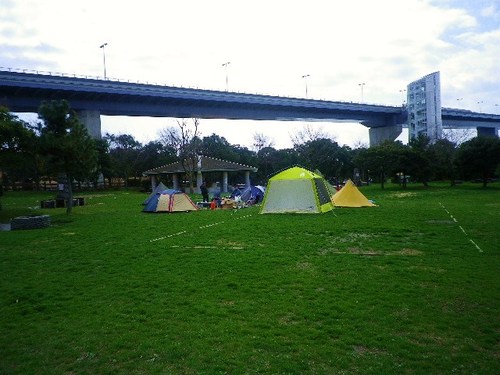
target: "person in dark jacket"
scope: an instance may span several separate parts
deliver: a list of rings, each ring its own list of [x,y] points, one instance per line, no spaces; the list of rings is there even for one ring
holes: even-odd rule
[[[206,186],[206,182],[204,180],[200,186],[200,188],[204,203],[209,201],[208,190]]]

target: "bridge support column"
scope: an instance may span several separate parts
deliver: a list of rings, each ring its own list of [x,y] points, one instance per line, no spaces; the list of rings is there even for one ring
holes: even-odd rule
[[[402,125],[400,124],[398,125],[382,127],[373,127],[369,129],[369,134],[370,146],[376,146],[388,140],[393,141],[402,133]]]
[[[77,112],[78,117],[85,126],[90,136],[96,139],[101,139],[101,127],[100,112],[96,110],[82,110]]]
[[[477,127],[477,135],[480,136],[485,136],[498,137],[497,132],[498,134],[498,132],[497,128],[489,127]]]

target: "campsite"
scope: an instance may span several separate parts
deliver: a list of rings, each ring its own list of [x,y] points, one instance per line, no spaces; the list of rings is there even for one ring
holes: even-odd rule
[[[187,213],[143,214],[142,210],[147,194],[129,190],[84,193],[87,203],[67,216],[63,209],[36,209],[37,213],[51,214],[53,224],[47,229],[1,232],[0,372],[10,374],[41,373],[310,373],[392,374],[409,373],[498,373],[498,294],[498,234],[500,186],[496,182],[486,189],[470,183],[454,187],[436,184],[426,189],[416,185],[404,190],[395,185],[383,190],[374,185],[361,188],[361,192],[379,205],[374,208],[337,208],[321,214],[259,214],[259,205],[240,210],[202,210]],[[1,222],[5,222],[6,215],[30,213],[47,192],[10,192],[2,198]]]

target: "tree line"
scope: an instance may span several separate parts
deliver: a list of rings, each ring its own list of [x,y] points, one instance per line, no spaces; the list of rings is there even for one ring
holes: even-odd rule
[[[270,175],[294,165],[299,165],[314,171],[318,171],[327,179],[333,183],[349,178],[380,183],[382,188],[387,180],[397,180],[404,188],[408,179],[427,185],[429,181],[446,180],[453,184],[458,180],[480,179],[484,186],[499,174],[500,152],[500,140],[496,137],[476,137],[460,144],[443,138],[432,144],[427,137],[422,136],[406,144],[390,141],[374,147],[351,148],[345,145],[341,146],[335,140],[320,132],[314,132],[308,127],[294,136],[292,148],[278,149],[262,134],[254,134],[253,148],[232,144],[217,134],[202,137],[198,132],[199,119],[179,119],[176,125],[162,130],[157,140],[142,144],[129,134],[114,135],[106,134],[100,139],[92,139],[66,100],[42,102],[39,108],[39,120],[35,125],[25,122],[4,108],[0,108],[0,155],[1,187],[17,181],[31,180],[37,186],[44,177],[56,178],[62,174],[70,181],[86,181],[96,184],[100,176],[109,181],[114,178],[120,178],[130,184],[139,181],[144,171],[177,161],[194,160],[199,154],[257,167],[258,171],[252,178],[253,184],[265,184]],[[186,179],[193,185],[193,177],[186,166]]]

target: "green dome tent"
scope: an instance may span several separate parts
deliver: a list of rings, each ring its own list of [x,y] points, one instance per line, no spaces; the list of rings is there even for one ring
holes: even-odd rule
[[[273,213],[320,213],[327,212],[333,209],[330,193],[323,177],[309,170],[299,167],[292,167],[277,174],[269,179],[260,214]]]

